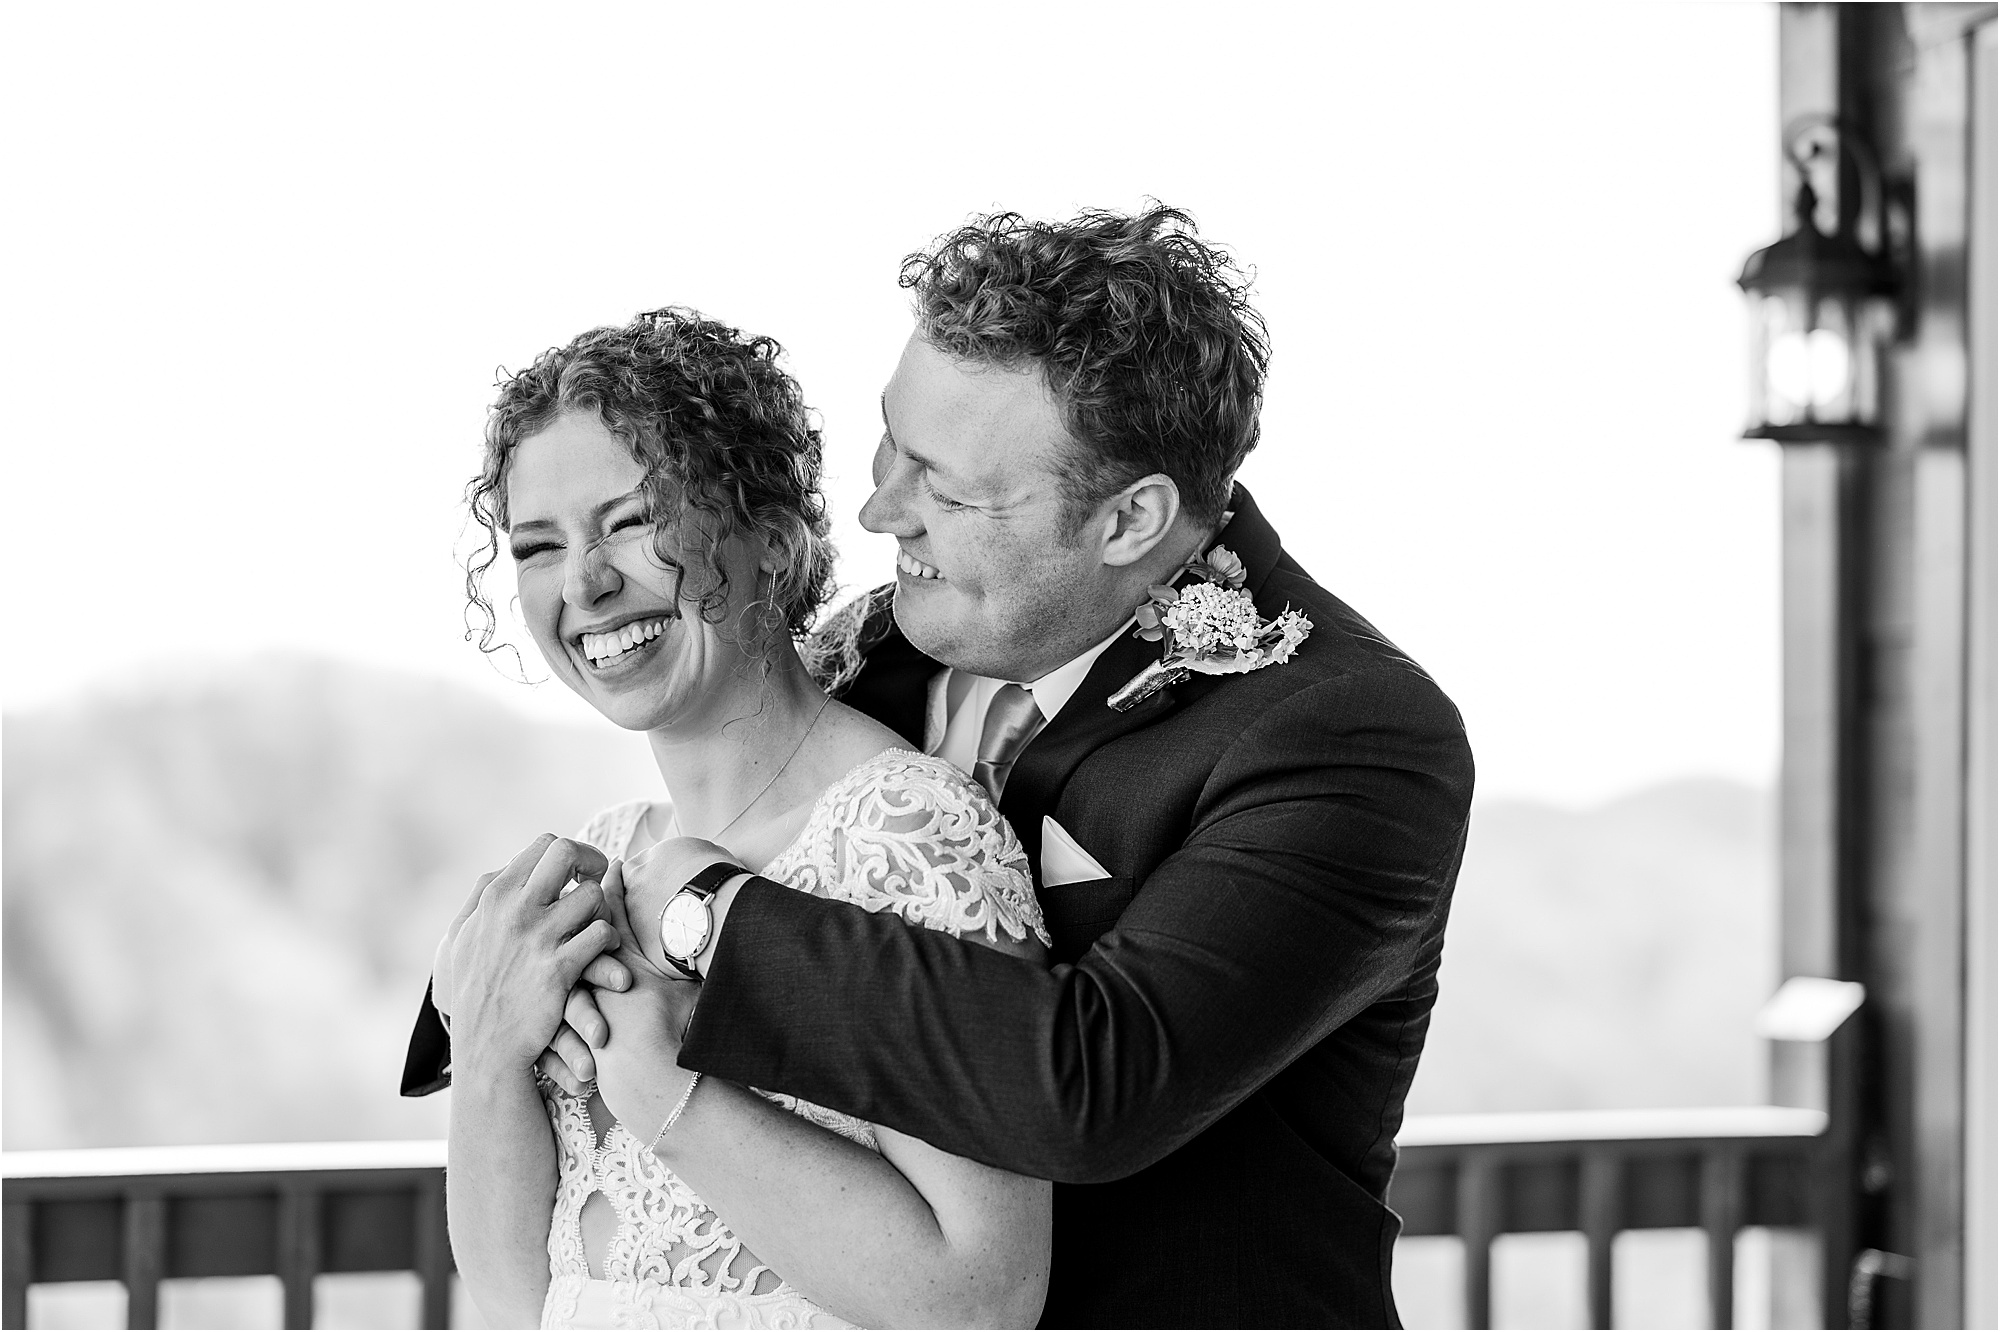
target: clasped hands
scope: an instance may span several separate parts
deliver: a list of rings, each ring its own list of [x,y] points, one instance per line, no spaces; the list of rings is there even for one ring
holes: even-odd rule
[[[582,842],[544,834],[498,871],[482,876],[450,927],[434,981],[435,995],[449,1002],[456,1078],[533,1065],[570,1093],[580,1095],[593,1079],[616,1115],[625,1120],[620,1104],[658,1099],[661,1074],[676,1071],[677,1053],[701,986],[667,972],[657,938],[643,944],[631,921],[651,921],[696,870],[732,855],[709,841],[670,838],[620,863]]]

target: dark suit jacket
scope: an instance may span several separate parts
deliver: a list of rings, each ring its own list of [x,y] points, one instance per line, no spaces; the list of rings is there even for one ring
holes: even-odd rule
[[[1458,713],[1420,668],[1291,561],[1245,491],[1221,540],[1242,557],[1261,613],[1302,608],[1315,627],[1292,661],[1239,677],[1196,677],[1121,715],[1103,701],[1159,652],[1130,636],[1103,652],[1077,694],[1019,757],[1001,802],[1039,872],[1042,817],[1052,813],[1112,877],[1038,890],[1059,963],[1052,969],[757,880],[738,893],[682,1054],[683,1065],[750,1085],[793,1093],[1015,1172],[1056,1180],[1053,1270],[1043,1323],[1050,1326],[1395,1326],[1388,1271],[1399,1222],[1384,1204],[1403,1105],[1429,1022],[1446,914],[1466,831],[1473,767]],[[920,744],[931,662],[883,618],[848,701]],[[420,1025],[405,1088],[437,1082],[440,1033]]]
[[[1474,774],[1459,714],[1419,667],[1294,564],[1245,492],[1237,491],[1235,520],[1219,539],[1242,557],[1261,613],[1302,608],[1315,626],[1293,661],[1239,677],[1197,677],[1121,715],[1103,700],[1158,654],[1158,646],[1128,636],[1100,655],[1084,685],[1017,761],[1001,804],[1038,868],[1042,817],[1051,813],[1113,877],[1038,890],[1059,963],[1051,970],[858,909],[754,881],[738,894],[682,1054],[683,1065],[754,1086],[790,1092],[1023,1174],[1056,1180],[1054,1268],[1043,1323],[1054,1326],[1394,1326],[1389,1265],[1398,1222],[1384,1204],[1406,1092],[1427,1030],[1449,898],[1463,846]],[[886,624],[847,700],[920,743],[928,679],[938,668]]]

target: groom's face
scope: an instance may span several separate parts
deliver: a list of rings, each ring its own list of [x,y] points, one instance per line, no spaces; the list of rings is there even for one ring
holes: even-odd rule
[[[1011,368],[961,362],[913,336],[882,398],[885,431],[872,465],[876,490],[861,512],[862,526],[898,538],[896,618],[910,642],[939,660],[980,675],[1029,682],[1078,655],[1115,627],[1114,586],[1098,550],[1068,525],[1055,464],[1069,443],[1059,408],[1035,366]]]

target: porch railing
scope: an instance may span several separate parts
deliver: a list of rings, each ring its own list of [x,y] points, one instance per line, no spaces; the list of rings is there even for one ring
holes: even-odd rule
[[[1612,1327],[1612,1243],[1621,1230],[1698,1227],[1707,1234],[1707,1295],[1712,1327],[1733,1326],[1735,1234],[1746,1226],[1813,1228],[1813,1175],[1828,1118],[1819,1111],[1775,1107],[1724,1108],[1411,1117],[1400,1136],[1401,1154],[1388,1202],[1402,1216],[1404,1236],[1458,1236],[1464,1244],[1464,1312],[1469,1328],[1491,1327],[1491,1242],[1501,1234],[1582,1231],[1587,1245],[1587,1310],[1591,1328]]]
[[[445,1223],[442,1142],[284,1144],[8,1153],[0,1156],[4,1210],[4,1294],[0,1327],[25,1328],[29,1284],[112,1279],[126,1284],[129,1327],[157,1326],[159,1284],[164,1278],[276,1275],[282,1283],[285,1327],[312,1327],[314,1278],[321,1274],[410,1270],[420,1279],[422,1327],[448,1326],[452,1264]],[[1611,1240],[1620,1230],[1697,1226],[1708,1232],[1708,1295],[1715,1327],[1729,1327],[1734,1303],[1734,1236],[1742,1226],[1813,1226],[1811,1175],[1826,1117],[1812,1110],[1750,1108],[1412,1117],[1401,1134],[1402,1158],[1389,1197],[1409,1236],[1457,1235],[1465,1242],[1464,1309],[1470,1327],[1490,1326],[1490,1250],[1497,1235],[1581,1230],[1587,1241],[1588,1308],[1593,1328],[1612,1325]]]
[[[26,1327],[27,1289],[31,1283],[116,1279],[126,1286],[128,1327],[157,1327],[159,1283],[165,1278],[276,1275],[282,1281],[285,1328],[312,1328],[314,1276],[335,1273],[413,1271],[421,1281],[421,1326],[447,1328],[452,1262],[446,1229],[443,1183],[446,1144],[440,1141],[268,1144],[0,1153],[0,1202],[4,1202],[4,1305],[0,1305],[0,1326]]]

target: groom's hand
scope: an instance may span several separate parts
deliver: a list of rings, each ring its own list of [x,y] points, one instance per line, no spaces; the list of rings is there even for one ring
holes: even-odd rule
[[[591,960],[565,1002],[563,1026],[537,1061],[536,1067],[571,1095],[581,1097],[597,1075],[593,1050],[600,1048],[609,1040],[609,1029],[595,1001],[595,991],[625,992],[632,984],[631,974],[610,950]]]
[[[601,1048],[610,1040],[610,1029],[596,1002],[597,989],[621,994],[634,983],[631,971],[610,950],[591,960],[566,1001],[563,1027],[537,1062],[537,1068],[573,1096],[581,1097],[598,1075],[593,1051]],[[602,895],[601,918],[613,926],[624,946],[637,952],[626,906],[622,861],[611,860],[599,884]]]
[[[605,992],[598,997],[609,1022],[610,1038],[596,1054],[597,1087],[611,1113],[636,1134],[663,1122],[693,1077],[677,1065],[680,1046],[701,986],[664,973],[644,957],[623,948],[620,953],[634,979],[631,988],[623,993]]]
[[[608,864],[601,852],[581,842],[544,835],[528,846],[486,884],[453,941],[454,1045],[459,1072],[528,1067],[559,1033],[569,993],[590,961],[618,943],[618,932],[601,914],[601,879]],[[575,890],[563,891],[574,880]]]
[[[679,838],[655,844],[626,861],[611,860],[601,880],[602,917],[615,927],[624,959],[609,951],[592,960],[566,1003],[563,1026],[536,1066],[566,1091],[579,1096],[594,1079],[602,1086],[601,1062],[597,1055],[614,1037],[609,1015],[617,1009],[617,996],[640,984],[639,1006],[623,1005],[625,1014],[645,1010],[647,1028],[662,1022],[675,1036],[663,1046],[656,1030],[643,1037],[626,1029],[633,1025],[629,1016],[618,1023],[624,1051],[645,1043],[670,1066],[678,1050],[678,1034],[686,1029],[700,986],[668,975],[656,930],[646,930],[649,940],[643,944],[633,918],[650,925],[664,905],[696,871],[717,860],[734,860],[726,849],[701,839]],[[634,962],[647,974],[635,977]],[[649,980],[673,983],[647,986]]]
[[[685,837],[662,840],[623,862],[621,912],[629,905],[630,921],[637,923],[637,930],[628,925],[621,928],[627,944],[657,966],[666,966],[657,928],[664,907],[694,875],[714,862],[739,863],[736,855],[722,846],[703,839]],[[735,885],[741,880],[732,880],[710,902],[712,928],[709,943],[694,963],[698,971],[704,967],[721,933]]]

